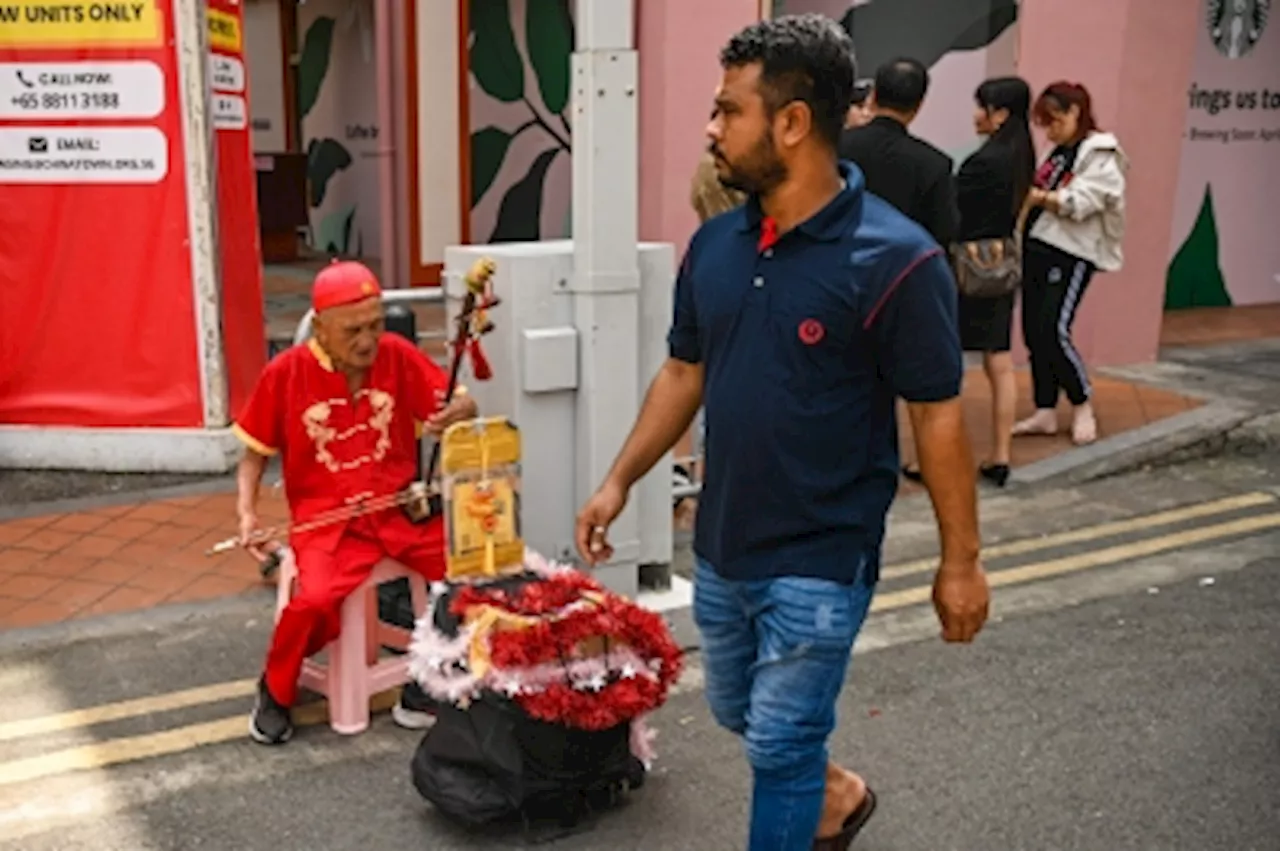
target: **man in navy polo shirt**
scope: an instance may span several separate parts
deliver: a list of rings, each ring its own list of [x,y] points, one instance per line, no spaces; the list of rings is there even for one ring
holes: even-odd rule
[[[694,615],[702,634],[707,698],[718,723],[743,737],[754,779],[749,848],[753,851],[846,848],[875,808],[875,797],[860,776],[829,762],[826,745],[854,641],[868,610],[878,575],[886,515],[897,488],[898,460],[895,397],[907,401],[922,467],[939,523],[942,553],[933,593],[945,640],[970,642],[987,619],[988,591],[980,560],[973,465],[959,400],[962,371],[954,281],[939,247],[922,229],[865,190],[861,171],[837,160],[836,147],[855,83],[852,45],[843,30],[827,18],[806,14],[757,23],[737,34],[720,53],[724,74],[707,131],[722,182],[751,194],[746,205],[707,221],[692,238],[678,276],[669,357],[653,381],[636,423],[606,480],[579,513],[577,547],[592,564],[611,557],[604,531],[622,509],[631,486],[669,450],[703,405],[706,419],[706,473],[697,516]]]

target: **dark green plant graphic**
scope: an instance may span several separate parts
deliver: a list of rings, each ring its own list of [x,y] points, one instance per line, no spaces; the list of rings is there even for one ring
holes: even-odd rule
[[[974,50],[988,46],[1017,21],[1017,0],[874,0],[867,4],[849,8],[840,21],[854,40],[860,76],[869,77],[882,64],[900,56],[911,56],[930,68],[947,53],[954,50]]]
[[[474,209],[492,186],[515,139],[532,128],[540,128],[552,139],[551,145],[536,157],[525,176],[508,188],[501,201],[494,230],[488,239],[490,243],[540,239],[540,224],[546,176],[553,161],[562,152],[571,154],[571,131],[566,115],[570,91],[570,59],[573,49],[573,23],[568,0],[527,0],[525,35],[528,62],[536,77],[541,108],[530,101],[526,94],[525,59],[518,49],[512,26],[509,0],[471,0],[469,21],[473,38],[469,62],[472,75],[485,93],[503,103],[525,103],[531,117],[512,130],[487,125],[471,135],[471,205]]]
[[[1203,201],[1192,229],[1170,263],[1166,279],[1165,310],[1172,310],[1196,307],[1224,307],[1233,305],[1220,266],[1220,250],[1211,187],[1206,186]]]
[[[502,239],[492,239],[493,242],[506,241],[537,241],[540,237],[540,212],[546,174],[552,162],[561,151],[557,148],[549,148],[537,157],[524,177],[509,188],[501,201],[494,233],[502,235]]]
[[[335,23],[335,19],[330,17],[319,17],[307,28],[299,61],[297,85],[299,113],[304,117],[310,112],[318,99],[323,82],[329,67]]]
[[[336,19],[323,15],[312,22],[305,33],[298,68],[297,96],[300,117],[304,120],[318,101],[330,65]],[[334,176],[352,165],[353,159],[349,151],[338,141],[329,137],[312,137],[307,142],[308,203],[311,208],[319,208],[325,200],[329,183]],[[356,207],[352,205],[331,213],[320,222],[315,231],[315,247],[332,254],[347,255],[351,249]],[[357,245],[361,247],[362,241],[357,233]]]
[[[573,50],[573,38],[572,23],[566,6],[557,0],[550,3],[534,4],[544,7],[537,13],[526,13],[526,41],[530,62],[536,73],[541,97],[548,112],[561,117],[569,101],[570,56]]]
[[[309,181],[309,202],[311,207],[316,208],[322,205],[326,194],[329,180],[338,172],[347,169],[352,163],[352,158],[349,152],[336,140],[327,137],[322,139],[313,138],[308,141],[307,153],[308,161],[307,170]]]

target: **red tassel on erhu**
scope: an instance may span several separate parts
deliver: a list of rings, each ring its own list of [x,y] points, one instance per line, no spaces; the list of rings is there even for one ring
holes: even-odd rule
[[[468,345],[468,353],[471,360],[473,373],[476,380],[481,381],[488,381],[492,376],[492,368],[478,339],[472,339]]]

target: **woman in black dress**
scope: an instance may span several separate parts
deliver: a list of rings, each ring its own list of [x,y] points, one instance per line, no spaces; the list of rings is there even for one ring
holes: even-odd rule
[[[975,129],[987,142],[961,165],[956,180],[960,225],[958,242],[1012,237],[1034,176],[1035,156],[1029,125],[1031,94],[1028,84],[1017,76],[986,80],[976,91]],[[1009,477],[1012,429],[1015,417],[1016,387],[1010,346],[1014,293],[992,298],[959,296],[960,335],[964,350],[983,352],[983,369],[991,385],[993,453],[979,468],[982,476],[1002,487]]]

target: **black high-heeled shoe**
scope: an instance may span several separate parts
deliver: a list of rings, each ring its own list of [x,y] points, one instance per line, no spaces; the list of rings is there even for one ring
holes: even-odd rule
[[[1001,488],[1005,487],[1010,475],[1011,470],[1009,464],[993,464],[985,463],[979,466],[979,474],[984,478]]]
[[[908,480],[918,483],[923,483],[923,478],[922,471],[918,468],[910,467],[904,465],[901,470],[902,476]]]

